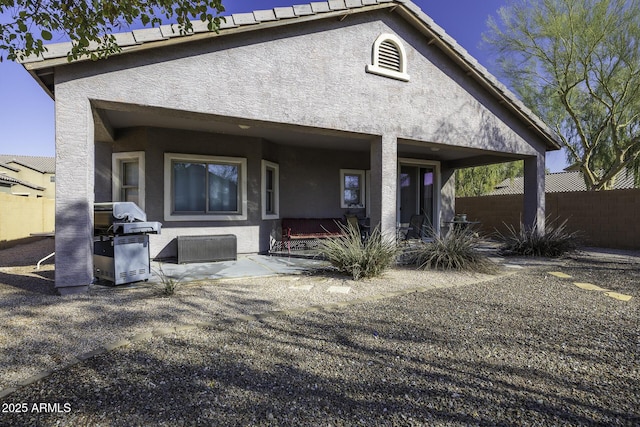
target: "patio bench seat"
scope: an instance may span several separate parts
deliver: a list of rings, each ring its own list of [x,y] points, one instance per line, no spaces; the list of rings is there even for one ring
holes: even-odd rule
[[[339,224],[343,224],[342,220],[338,218],[284,218],[282,221],[282,241],[286,243],[288,251],[291,251],[291,241],[315,240],[342,236],[345,233]]]

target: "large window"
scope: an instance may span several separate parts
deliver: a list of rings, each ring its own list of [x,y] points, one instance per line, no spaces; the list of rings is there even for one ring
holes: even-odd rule
[[[341,208],[365,208],[365,170],[340,169],[341,189]]]
[[[136,203],[143,211],[145,207],[145,161],[144,152],[122,152],[112,154],[112,172],[113,182],[112,201],[128,201]]]
[[[219,220],[246,219],[246,159],[235,158],[174,154],[168,153],[165,157],[165,218],[173,220],[199,220],[206,219]]]
[[[279,166],[277,164],[263,160],[262,163],[262,219],[279,219]]]

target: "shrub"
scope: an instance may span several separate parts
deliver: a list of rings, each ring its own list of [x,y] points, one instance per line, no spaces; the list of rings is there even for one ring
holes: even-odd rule
[[[433,232],[429,233],[433,236],[433,241],[429,242],[420,242],[417,247],[411,249],[413,260],[419,267],[424,269],[429,268],[447,270],[466,270],[487,273],[492,273],[496,271],[496,265],[485,255],[476,249],[481,241],[480,237],[470,229],[453,229],[443,236]]]
[[[177,278],[170,276],[164,272],[161,266],[156,272],[160,280],[161,293],[165,296],[170,296],[174,295],[176,291],[178,286],[182,282],[182,277]]]
[[[502,241],[501,253],[507,255],[539,256],[544,257],[558,257],[577,250],[579,233],[577,232],[568,232],[566,229],[566,219],[558,225],[553,221],[548,220],[546,224],[544,232],[541,232],[537,223],[532,227],[527,227],[521,222],[518,231],[513,226],[507,225],[507,231],[505,234],[499,233],[499,236]]]
[[[339,225],[344,233],[342,236],[323,240],[320,245],[320,252],[329,262],[341,272],[352,276],[354,280],[379,276],[385,270],[394,262],[398,252],[395,240],[383,236],[378,226],[374,229],[369,237],[363,241],[358,227]]]

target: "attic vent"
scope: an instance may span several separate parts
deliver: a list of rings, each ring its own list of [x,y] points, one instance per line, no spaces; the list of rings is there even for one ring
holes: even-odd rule
[[[379,47],[379,55],[378,59],[379,63],[379,67],[384,68],[398,72],[402,72],[401,67],[401,61],[399,49],[397,47],[394,43],[388,40],[384,40]]]
[[[406,72],[407,65],[406,62],[406,53],[400,39],[396,36],[392,34],[381,34],[374,43],[372,53],[372,63],[366,66],[367,72],[404,81],[409,81],[409,76]]]

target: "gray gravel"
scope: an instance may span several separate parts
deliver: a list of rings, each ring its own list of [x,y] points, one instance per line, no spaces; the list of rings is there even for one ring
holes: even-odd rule
[[[607,257],[593,253],[562,261],[528,260],[524,269],[486,281],[482,276],[464,286],[435,289],[315,311],[291,314],[272,314],[253,321],[235,320],[244,300],[249,308],[286,307],[285,303],[266,304],[264,300],[279,288],[266,282],[262,301],[253,301],[261,289],[248,280],[240,284],[188,286],[175,298],[151,298],[143,288],[136,295],[149,306],[164,300],[167,314],[184,305],[204,288],[210,288],[224,314],[213,318],[212,326],[184,330],[142,340],[95,357],[22,388],[2,399],[2,404],[27,403],[29,412],[18,414],[0,413],[0,425],[426,425],[430,426],[557,425],[640,426],[640,257]],[[367,285],[380,293],[386,287],[399,289],[398,280],[414,280],[413,287],[442,279],[440,273],[393,272],[384,280],[353,284],[365,296]],[[599,292],[576,288],[572,281],[592,283],[634,297],[629,301],[619,301]],[[62,413],[34,413],[35,402],[58,403]],[[309,282],[319,289],[327,278],[296,277],[295,287]],[[547,274],[558,270],[574,276],[563,280]],[[443,275],[453,281],[466,279],[464,275]]]

